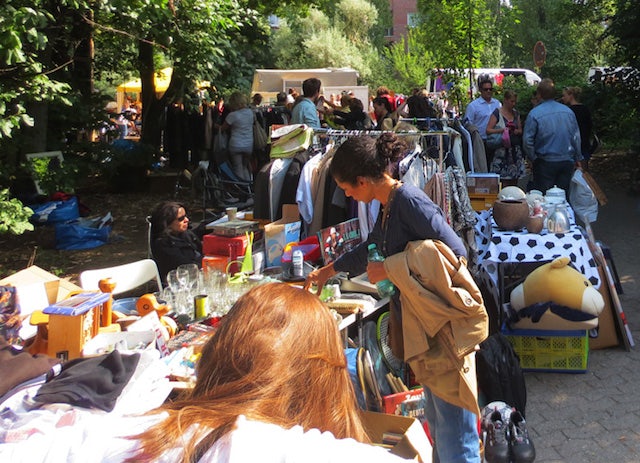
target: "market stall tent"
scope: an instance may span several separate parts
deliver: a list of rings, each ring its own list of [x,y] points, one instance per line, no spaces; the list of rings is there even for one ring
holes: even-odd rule
[[[140,93],[142,89],[141,79],[138,78],[121,84],[116,88],[116,96],[117,108],[121,110],[126,108],[123,108],[126,93]],[[167,67],[156,72],[154,77],[156,92],[157,94],[162,95],[167,89],[170,83],[172,74],[172,67]]]

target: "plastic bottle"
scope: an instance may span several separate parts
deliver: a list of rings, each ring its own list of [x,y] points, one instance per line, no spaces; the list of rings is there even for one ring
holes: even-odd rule
[[[385,279],[376,283],[377,290],[380,297],[389,297],[395,294],[395,287],[389,279]],[[368,245],[368,262],[383,262],[384,258],[379,252],[377,248],[376,244],[373,243]]]
[[[294,277],[304,277],[304,258],[303,254],[301,250],[295,249],[292,254],[292,267],[293,271],[292,273]]]

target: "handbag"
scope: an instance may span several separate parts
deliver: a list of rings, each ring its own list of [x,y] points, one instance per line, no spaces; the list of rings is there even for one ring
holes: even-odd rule
[[[259,152],[264,150],[268,144],[267,135],[263,128],[261,126],[254,114],[253,127],[253,148],[254,152]]]
[[[228,161],[228,134],[219,129],[214,139],[213,146],[213,158],[216,164],[216,165],[220,165]]]
[[[493,133],[488,135],[486,141],[487,147],[492,150],[494,150],[504,147],[503,143],[504,129],[503,132],[497,133]],[[497,124],[492,128],[498,128],[505,129],[505,123],[503,118],[499,111],[497,108],[494,112],[495,115],[497,112]]]

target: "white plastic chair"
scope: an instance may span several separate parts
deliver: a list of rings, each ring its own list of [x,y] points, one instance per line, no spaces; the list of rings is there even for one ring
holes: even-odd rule
[[[145,259],[134,262],[112,267],[82,271],[79,276],[82,289],[87,290],[99,290],[99,281],[106,278],[111,278],[116,284],[113,295],[123,293],[139,287],[144,284],[154,279],[157,285],[158,291],[162,290],[162,283],[156,263],[151,259]]]

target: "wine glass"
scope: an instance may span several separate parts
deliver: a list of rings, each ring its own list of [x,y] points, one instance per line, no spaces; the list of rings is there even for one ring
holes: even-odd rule
[[[177,267],[178,275],[181,275],[181,272],[186,272],[187,276],[185,286],[192,290],[199,289],[200,270],[196,264],[184,264]]]
[[[186,288],[190,283],[189,278],[190,277],[188,269],[184,266],[180,265],[176,270],[176,274],[180,287],[180,289]]]
[[[167,273],[167,284],[172,293],[175,294],[180,290],[181,284],[180,280],[178,277],[177,270],[174,269]]]

